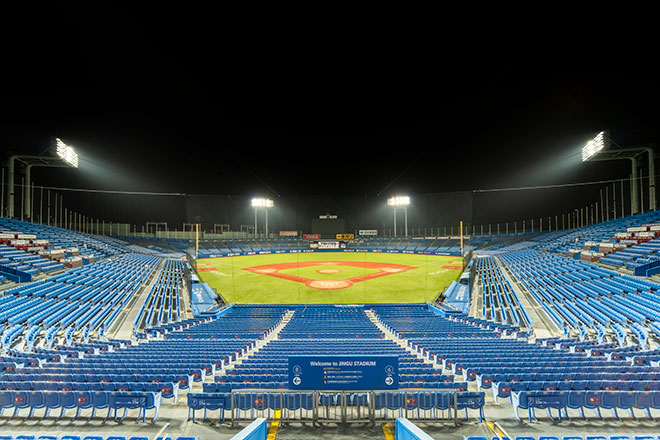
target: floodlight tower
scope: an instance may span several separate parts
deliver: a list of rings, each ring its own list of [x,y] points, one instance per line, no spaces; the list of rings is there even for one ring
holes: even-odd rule
[[[255,238],[258,230],[257,227],[257,217],[259,209],[264,209],[265,213],[265,237],[268,238],[268,209],[274,207],[274,203],[273,200],[265,198],[253,198],[251,201],[251,205],[254,209],[255,215],[254,225],[255,229]]]
[[[31,181],[31,169],[33,166],[52,167],[69,167],[78,168],[78,156],[72,147],[68,146],[60,138],[52,138],[49,150],[52,155],[25,155],[13,154],[9,156],[8,165],[8,217],[13,218],[15,214],[14,207],[14,185],[15,165],[16,159],[25,165],[25,176],[26,184],[23,191],[24,202],[24,214],[30,216],[29,210],[31,205],[31,193],[30,189]]]
[[[410,203],[410,196],[395,196],[388,199],[387,202],[388,205],[393,207],[394,217],[393,227],[394,233],[394,237],[398,236],[397,235],[396,228],[397,216],[397,207],[404,207],[404,224],[405,236],[408,236],[407,211],[407,207]]]
[[[611,141],[608,131],[602,131],[582,148],[582,162],[593,161],[618,160],[630,159],[632,167],[631,198],[631,214],[636,214],[639,210],[639,198],[637,156],[645,152],[648,154],[649,180],[649,209],[653,211],[656,210],[655,177],[654,165],[655,159],[655,152],[652,145],[643,146],[632,148],[622,148]],[[614,144],[616,148],[609,148]]]

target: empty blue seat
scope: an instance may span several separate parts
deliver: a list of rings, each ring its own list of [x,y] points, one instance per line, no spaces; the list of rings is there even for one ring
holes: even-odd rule
[[[55,391],[47,391],[43,393],[43,404],[46,409],[44,413],[43,418],[48,417],[50,410],[60,408],[60,402],[59,393]]]
[[[95,415],[97,409],[103,409],[108,408],[108,412],[105,418],[106,421],[109,418],[111,411],[109,404],[109,393],[105,391],[95,391],[90,393],[91,400],[92,412],[90,416],[90,421]]]
[[[617,391],[603,391],[600,395],[600,399],[599,406],[595,408],[598,413],[599,417],[602,418],[602,416],[600,413],[600,408],[607,409],[611,410],[614,417],[618,419],[617,408],[621,407],[626,408],[621,406],[621,393]],[[630,402],[630,406],[627,407],[631,409],[632,402]]]
[[[156,421],[158,417],[161,400],[160,393],[146,392],[114,392],[112,393],[108,393],[108,407],[114,411],[114,418],[117,422],[117,409],[124,409],[124,414],[119,421],[123,420],[126,415],[128,409],[139,409],[141,413],[137,416],[139,421],[141,415],[143,423],[146,419],[146,411],[149,410],[154,409],[154,415],[152,419],[152,423]]]
[[[189,411],[188,412],[188,418],[195,422],[195,411],[202,409],[204,410],[204,419],[206,419],[208,410],[220,410],[219,420],[224,421],[224,409],[231,409],[231,395],[228,393],[188,393],[187,399]],[[235,396],[238,397],[242,395],[240,394]]]
[[[658,394],[658,392],[642,391],[636,391],[635,394],[633,406],[634,408],[643,410],[647,418],[652,418],[650,411],[651,408],[653,408],[653,400],[654,394]]]

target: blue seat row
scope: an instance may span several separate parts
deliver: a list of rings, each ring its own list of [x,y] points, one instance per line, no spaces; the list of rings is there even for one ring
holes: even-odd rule
[[[310,410],[314,408],[315,403],[320,406],[329,407],[339,405],[341,398],[340,394],[322,393],[318,396],[318,400],[314,403],[314,392],[250,392],[233,394],[229,393],[203,393],[188,393],[189,419],[195,420],[195,411],[203,409],[206,413],[210,410],[220,410],[220,419],[224,421],[224,411],[233,409],[245,411],[253,410],[287,410],[294,411],[301,408]],[[375,411],[383,411],[413,410],[417,409],[426,410],[438,409],[443,410],[453,409],[455,403],[458,410],[464,410],[467,418],[467,409],[474,409],[479,411],[479,420],[483,420],[483,408],[485,404],[485,393],[464,391],[456,392],[412,391],[401,391],[399,392],[374,392],[372,406]],[[366,404],[370,393],[356,392],[347,394],[348,404],[358,406]]]
[[[540,381],[518,382],[499,382],[493,388],[493,393],[494,399],[510,397],[512,392],[527,391],[552,391],[556,390],[563,391],[587,391],[612,390],[627,391],[660,391],[660,381],[622,381],[618,380],[604,381]]]
[[[623,434],[595,434],[579,435],[573,434],[560,437],[562,436],[545,435],[538,437],[538,440],[660,440],[660,435],[638,435],[621,433]],[[511,437],[511,439],[504,437],[493,437],[492,440],[537,440],[537,437],[526,435],[520,435],[522,436]],[[482,436],[464,436],[463,440],[491,440],[491,438]]]
[[[2,380],[0,383],[0,390],[19,391],[125,391],[154,392],[161,393],[162,398],[174,398],[175,404],[178,397],[179,382],[54,382],[46,381],[42,382],[24,381],[11,382]]]
[[[19,435],[15,436],[9,435],[0,435],[0,440],[150,440],[149,437],[141,436],[131,436],[129,437],[121,435],[112,435],[105,437],[104,436],[92,435],[63,434],[65,435]],[[181,436],[177,437],[157,437],[156,440],[198,440],[198,437],[186,436]]]
[[[585,409],[595,410],[598,417],[602,419],[601,409],[607,409],[612,410],[614,417],[618,419],[617,409],[626,409],[634,419],[634,409],[643,410],[648,418],[652,418],[650,414],[650,409],[660,409],[660,391],[520,391],[511,394],[511,398],[515,417],[520,421],[518,409],[528,409],[528,418],[530,422],[534,416],[534,408],[545,409],[552,420],[550,409],[558,409],[558,421],[561,421],[562,413],[567,414],[567,409],[578,409],[582,417],[586,419]]]
[[[142,421],[146,420],[146,411],[152,409],[156,410],[152,422],[157,419],[161,401],[161,393],[149,392],[129,392],[87,391],[14,391],[6,390],[0,392],[0,417],[6,409],[15,409],[11,417],[16,417],[22,409],[29,409],[28,418],[33,416],[35,409],[46,409],[42,419],[48,416],[50,410],[61,409],[58,419],[64,416],[67,409],[77,409],[74,418],[78,418],[83,409],[93,409],[90,418],[95,416],[96,410],[108,408],[106,419],[110,416],[111,411],[114,410],[114,418],[117,422],[117,409],[124,409],[124,414],[121,420],[126,416],[127,410],[139,408]]]

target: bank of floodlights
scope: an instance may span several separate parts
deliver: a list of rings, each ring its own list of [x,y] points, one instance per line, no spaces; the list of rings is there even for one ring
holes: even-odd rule
[[[410,197],[408,196],[395,196],[393,197],[392,197],[387,200],[387,205],[395,207],[406,206],[410,205]]]
[[[588,161],[597,155],[601,151],[609,146],[609,136],[607,131],[602,131],[599,133],[583,147],[582,152],[582,161],[584,162]]]
[[[255,208],[271,208],[275,205],[274,204],[273,200],[264,198],[253,198],[251,201],[251,206]]]
[[[67,145],[60,139],[56,137],[56,152],[59,157],[66,163],[72,167],[78,168],[78,156],[72,147]]]

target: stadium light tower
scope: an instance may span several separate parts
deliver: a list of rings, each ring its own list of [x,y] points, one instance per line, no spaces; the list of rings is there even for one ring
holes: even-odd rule
[[[24,214],[30,218],[31,194],[31,168],[35,166],[48,167],[71,167],[78,168],[78,155],[72,147],[66,144],[60,138],[52,138],[50,148],[45,151],[52,155],[45,154],[41,155],[25,155],[13,154],[9,156],[8,163],[8,217],[13,218],[15,214],[14,207],[15,202],[14,185],[15,163],[17,160],[23,163],[25,167],[25,185],[23,190],[24,210]]]
[[[396,227],[397,215],[397,207],[404,207],[404,212],[405,236],[408,236],[407,211],[407,207],[410,203],[410,196],[395,196],[388,199],[387,202],[388,205],[393,207],[394,215],[394,220],[393,224],[394,228],[394,236],[397,237]]]
[[[257,217],[259,209],[264,209],[265,213],[265,237],[268,238],[268,209],[274,207],[274,203],[273,200],[265,198],[253,198],[251,201],[251,205],[254,209],[255,213],[255,238],[258,230],[257,227]]]
[[[631,161],[632,169],[631,194],[631,214],[636,214],[639,210],[639,200],[637,156],[645,152],[648,154],[649,180],[649,209],[653,211],[656,210],[655,177],[654,165],[655,159],[655,153],[652,145],[636,147],[637,148],[623,148],[612,142],[608,131],[601,131],[582,148],[582,162],[593,161],[618,160],[623,160],[627,159]],[[613,144],[615,148],[610,148]]]

